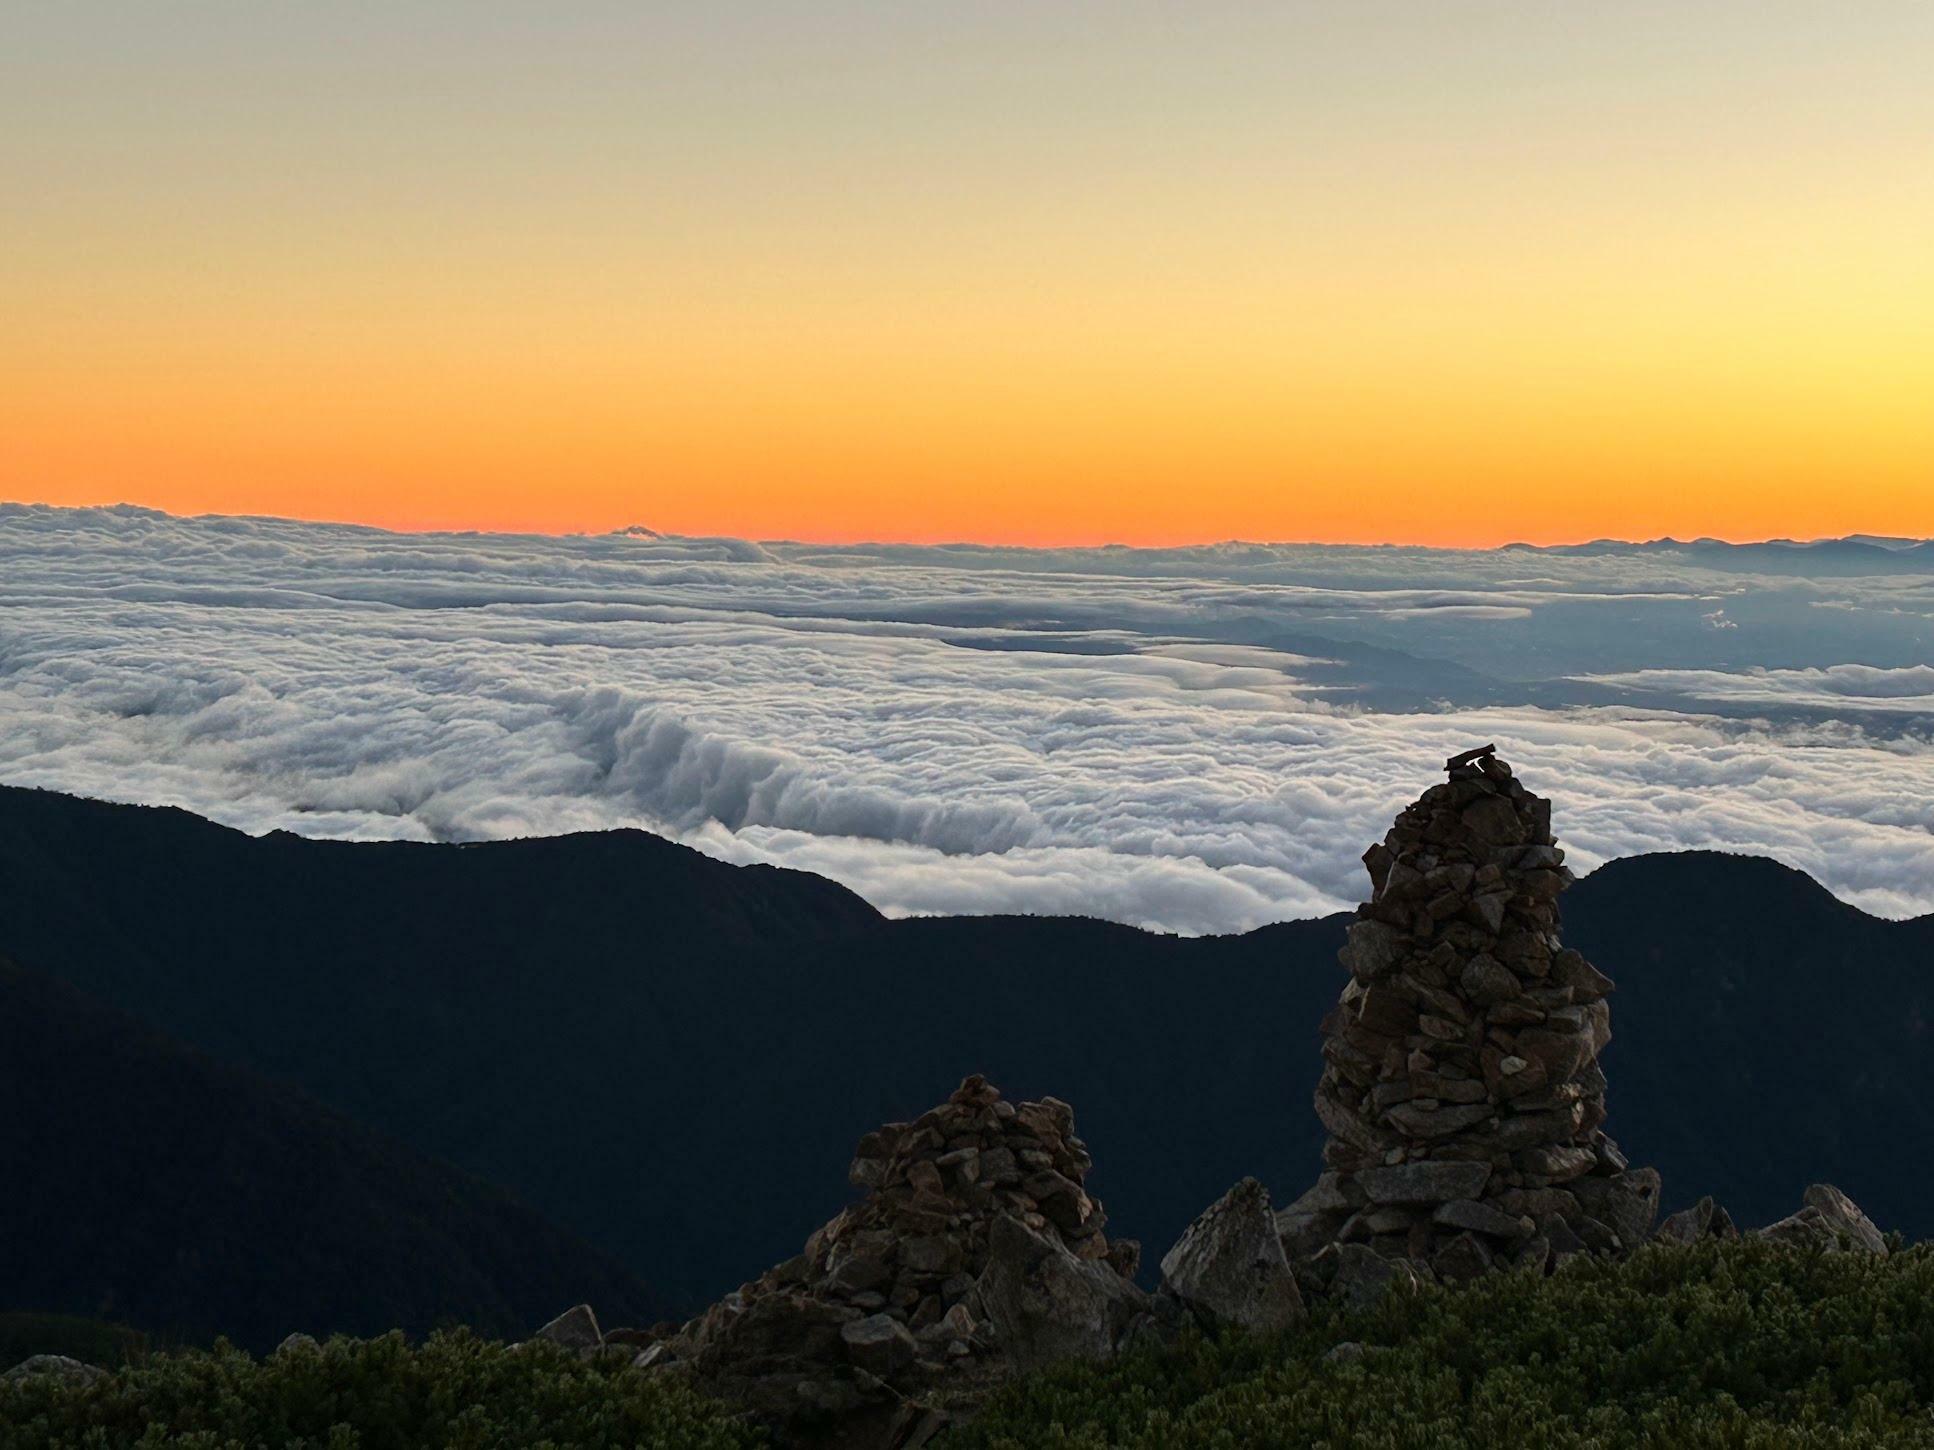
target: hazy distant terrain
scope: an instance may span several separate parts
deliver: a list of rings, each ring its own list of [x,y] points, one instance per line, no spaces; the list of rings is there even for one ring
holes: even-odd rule
[[[1766,854],[1808,871],[1849,902],[1895,917],[1934,908],[1934,546],[1873,538],[1810,546],[1616,545],[1486,551],[1232,545],[1179,550],[833,547],[623,534],[598,537],[391,534],[359,527],[0,505],[0,781],[188,807],[242,828],[326,836],[475,839],[630,824],[663,830],[726,859],[799,865],[844,882],[889,912],[1063,912],[1189,931],[1227,931],[1338,909],[1360,896],[1359,853],[1452,749],[1493,738],[1558,808],[1556,827],[1580,867],[1642,851],[1700,846]]]

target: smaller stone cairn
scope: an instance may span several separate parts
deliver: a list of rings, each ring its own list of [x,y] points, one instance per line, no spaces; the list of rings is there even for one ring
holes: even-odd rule
[[[1054,1098],[1014,1104],[979,1075],[967,1078],[946,1102],[911,1122],[888,1125],[861,1138],[848,1177],[865,1195],[811,1235],[800,1254],[763,1274],[639,1355],[639,1363],[688,1372],[702,1387],[755,1408],[795,1443],[811,1443],[816,1422],[845,1445],[911,1443],[913,1407],[935,1386],[954,1394],[1032,1364],[1072,1354],[1107,1355],[1147,1305],[1132,1281],[1140,1255],[1136,1243],[1106,1239],[1104,1208],[1084,1188],[1092,1160],[1074,1130],[1072,1108]]]
[[[1291,1260],[1311,1260],[1330,1245],[1359,1246],[1453,1282],[1505,1263],[1545,1267],[1571,1252],[1628,1252],[1646,1239],[1656,1215],[1660,1182],[1654,1170],[1633,1170],[1603,1129],[1606,1082],[1596,1060],[1610,1038],[1609,980],[1560,940],[1558,898],[1573,880],[1551,830],[1550,802],[1527,790],[1489,745],[1447,761],[1448,778],[1401,812],[1385,838],[1364,855],[1373,888],[1340,956],[1351,977],[1322,1027],[1324,1067],[1314,1106],[1329,1135],[1320,1182],[1277,1217]]]

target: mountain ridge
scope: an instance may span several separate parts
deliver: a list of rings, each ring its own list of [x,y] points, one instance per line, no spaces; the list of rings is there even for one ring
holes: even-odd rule
[[[307,836],[283,827],[257,833],[224,823],[180,806],[116,800],[35,786],[0,784],[0,800],[16,805],[24,798],[42,797],[63,803],[61,809],[149,813],[191,829],[248,841],[279,840],[322,848],[489,851],[552,842],[634,841],[730,871],[815,883],[831,897],[844,898],[857,917],[890,920],[934,919],[931,915],[897,918],[888,916],[847,886],[810,870],[767,863],[728,861],[644,827],[629,826],[474,840],[414,840]],[[1705,858],[1717,861],[1760,862],[1801,881],[1845,909],[1870,920],[1896,923],[1934,920],[1934,912],[1903,918],[1881,917],[1843,899],[1806,871],[1760,853],[1707,847],[1642,852],[1612,859],[1579,875],[1582,882],[1609,869],[1655,859]],[[1346,910],[1321,917],[1288,918],[1238,932],[1184,934],[1093,917],[1053,913],[1001,912],[974,914],[971,919],[1058,920],[1091,921],[1155,936],[1234,938],[1296,922],[1321,921],[1349,915]]]
[[[1312,1176],[1320,1137],[1309,1103],[1319,1066],[1317,1024],[1336,996],[1344,916],[1279,923],[1237,936],[1182,938],[1079,917],[884,917],[846,890],[802,872],[733,866],[640,831],[457,845],[253,837],[180,813],[0,787],[0,948],[248,1071],[295,1084],[337,1111],[507,1188],[689,1308],[785,1257],[846,1199],[827,1169],[871,1126],[922,1111],[969,1072],[984,1072],[1012,1093],[1075,1102],[1119,1233],[1166,1244],[1203,1204],[1246,1173],[1289,1191]],[[1566,935],[1618,982],[1608,1063],[1612,1128],[1631,1152],[1663,1170],[1669,1206],[1714,1191],[1746,1222],[1783,1213],[1806,1183],[1827,1177],[1908,1233],[1934,1232],[1927,1175],[1880,1128],[1934,1138],[1914,1103],[1934,1100],[1934,1075],[1912,1022],[1934,1019],[1922,961],[1934,960],[1934,918],[1888,923],[1839,901],[1799,872],[1756,858],[1694,851],[1624,859],[1593,871],[1566,897]]]

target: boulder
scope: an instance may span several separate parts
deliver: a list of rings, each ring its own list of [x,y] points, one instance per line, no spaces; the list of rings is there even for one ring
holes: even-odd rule
[[[533,1337],[548,1340],[565,1348],[582,1352],[594,1351],[602,1347],[603,1340],[595,1315],[589,1306],[581,1304],[566,1311],[539,1329]]]
[[[1267,1191],[1255,1178],[1245,1178],[1192,1223],[1161,1263],[1163,1287],[1208,1323],[1262,1332],[1282,1330],[1304,1317],[1305,1309],[1278,1232]]]
[[[1758,1231],[1758,1235],[1773,1241],[1826,1251],[1856,1251],[1884,1255],[1889,1252],[1883,1235],[1851,1199],[1832,1185],[1818,1184],[1806,1189],[1801,1210]]]
[[[1617,1234],[1623,1246],[1629,1249],[1643,1243],[1651,1234],[1658,1210],[1661,1185],[1660,1175],[1653,1168],[1626,1171],[1615,1176],[1586,1176],[1572,1180],[1571,1189],[1586,1214],[1604,1223]]]
[[[88,1385],[106,1377],[107,1371],[99,1367],[67,1356],[52,1354],[39,1354],[27,1358],[0,1375],[0,1382],[12,1382],[31,1378],[50,1377],[71,1385]]]
[[[280,1355],[318,1352],[320,1348],[318,1341],[306,1333],[296,1332],[288,1335],[279,1343],[274,1353]]]
[[[1327,1291],[1330,1298],[1346,1310],[1357,1311],[1368,1308],[1390,1293],[1414,1294],[1421,1286],[1424,1279],[1406,1259],[1382,1257],[1365,1244],[1343,1243],[1326,1248],[1321,1257],[1330,1259]]]
[[[840,1327],[840,1336],[853,1363],[884,1380],[890,1379],[914,1359],[919,1350],[914,1337],[903,1324],[883,1312],[847,1323]]]
[[[705,1368],[734,1373],[742,1366],[755,1367],[792,1363],[807,1367],[840,1366],[847,1359],[843,1336],[845,1326],[865,1316],[856,1308],[830,1303],[800,1291],[728,1298],[666,1342],[669,1356],[687,1360]]]
[[[1068,1359],[1106,1359],[1137,1315],[1147,1311],[1146,1296],[1105,1265],[1078,1258],[1057,1240],[1036,1232],[1014,1217],[1001,1217],[991,1228],[988,1261],[974,1291],[997,1333],[999,1345],[1015,1368],[1025,1371]]]

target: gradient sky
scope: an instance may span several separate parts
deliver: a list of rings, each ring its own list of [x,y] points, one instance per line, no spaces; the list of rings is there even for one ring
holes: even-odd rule
[[[1228,537],[1477,543],[1649,535],[1934,532],[1934,4],[1338,1],[1331,4],[776,3],[0,3],[0,498],[362,520],[392,526],[596,530],[627,524],[764,537],[1170,542]]]

